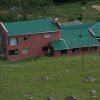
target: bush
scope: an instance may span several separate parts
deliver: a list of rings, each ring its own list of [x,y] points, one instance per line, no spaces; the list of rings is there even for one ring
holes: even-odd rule
[[[88,2],[86,0],[82,0],[81,3],[81,5],[84,5]]]

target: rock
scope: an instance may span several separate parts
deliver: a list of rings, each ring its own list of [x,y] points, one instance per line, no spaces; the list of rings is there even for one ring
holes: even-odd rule
[[[63,71],[67,73],[68,71],[69,70],[65,70]]]
[[[33,100],[33,96],[31,95],[25,95],[25,100]]]
[[[55,98],[51,96],[50,97],[49,95],[48,100],[55,100]]]
[[[32,60],[33,61],[37,60],[38,58],[37,57],[33,57]]]
[[[97,94],[96,91],[97,90],[93,90],[91,91],[92,97],[97,97],[97,95],[95,94]]]
[[[48,80],[48,76],[44,76],[40,79],[44,80]]]
[[[95,82],[96,80],[96,79],[91,77],[87,77],[83,80],[86,82]]]
[[[69,96],[64,99],[66,100],[79,100],[74,96]]]
[[[92,95],[96,95],[96,90],[93,90],[91,91]]]

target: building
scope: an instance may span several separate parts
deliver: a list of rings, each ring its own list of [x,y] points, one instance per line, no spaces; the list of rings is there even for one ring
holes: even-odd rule
[[[1,21],[0,26],[0,34],[1,40],[0,38],[1,43],[0,46],[1,56],[9,60],[18,59],[28,58],[33,57],[45,55],[47,54],[49,46],[50,46],[50,41],[55,40],[59,40],[61,37],[61,27],[58,22],[57,19],[53,20],[54,19],[42,19],[40,20],[23,21],[18,22],[2,23]]]
[[[99,52],[100,50],[100,22],[96,23],[88,24],[84,24],[78,21],[63,23],[59,23],[57,18],[53,19],[49,18],[50,19],[45,19],[26,21],[14,22],[4,23],[0,22],[0,56],[9,60],[20,59],[35,57],[44,55],[48,55],[49,52],[52,56],[71,55],[75,55],[83,53],[90,53]]]
[[[81,23],[76,25],[74,21],[73,25],[72,26],[72,21],[70,25],[68,22],[68,25],[64,24],[61,25],[63,25],[62,29],[62,33],[61,38],[60,40],[55,40],[51,41],[51,45],[52,51],[54,56],[69,55],[75,55],[85,53],[92,53],[99,52],[100,50],[100,22],[89,24],[85,24]]]

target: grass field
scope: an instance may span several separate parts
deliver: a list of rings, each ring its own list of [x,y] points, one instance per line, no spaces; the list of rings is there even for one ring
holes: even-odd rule
[[[83,59],[82,61],[82,56],[64,57],[43,57],[39,58],[36,60],[32,61],[32,59],[23,60],[19,61],[12,62],[10,61],[0,60],[0,100],[29,100],[24,98],[26,98],[26,95],[30,95],[30,93],[33,97],[33,100],[47,100],[48,96],[53,96],[57,99],[55,100],[64,100],[66,96],[73,95],[74,95],[82,100],[100,100],[100,58],[100,54],[94,54],[92,55],[84,55],[85,70],[84,68],[84,71],[82,67]],[[92,77],[96,79],[96,82],[93,83],[89,82],[90,83],[83,82],[84,78],[86,78],[88,76]],[[93,98],[91,95],[91,90],[94,89],[97,91],[97,98]],[[48,77],[48,80],[45,81],[40,79],[45,75],[49,76]]]

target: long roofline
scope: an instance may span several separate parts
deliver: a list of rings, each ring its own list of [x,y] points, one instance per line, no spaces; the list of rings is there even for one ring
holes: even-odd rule
[[[5,31],[8,33],[8,31],[2,22],[0,22]]]
[[[39,34],[48,33],[57,32],[61,32],[61,30],[56,30],[58,31],[50,31],[42,32],[38,32],[34,33],[33,31],[33,33],[29,33],[16,35],[7,35],[10,36],[15,36],[28,35],[36,35],[38,33]]]

